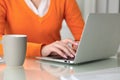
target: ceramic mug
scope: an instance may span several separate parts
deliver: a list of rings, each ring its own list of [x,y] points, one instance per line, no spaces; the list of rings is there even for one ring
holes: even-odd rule
[[[26,54],[27,39],[27,35],[20,35],[16,34],[18,35],[3,35],[2,40],[0,42],[1,43],[3,47],[4,59],[7,66],[15,67],[20,66],[22,66],[24,62]]]

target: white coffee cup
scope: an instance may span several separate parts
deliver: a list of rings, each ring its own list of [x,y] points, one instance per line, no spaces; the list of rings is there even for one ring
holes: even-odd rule
[[[26,54],[27,39],[27,36],[25,35],[20,35],[16,34],[18,35],[3,35],[2,41],[1,42],[3,46],[4,58],[6,65],[12,67],[22,66],[24,62]]]

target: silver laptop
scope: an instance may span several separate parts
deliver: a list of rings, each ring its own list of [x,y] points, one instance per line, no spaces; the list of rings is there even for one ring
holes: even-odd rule
[[[71,60],[55,58],[51,57],[37,57],[37,59],[51,61],[61,62],[64,63],[75,64],[87,62],[97,60],[105,59],[115,55],[117,52],[120,42],[120,14],[89,14],[88,18],[85,25],[82,35],[78,48],[76,52],[76,54],[75,58]]]

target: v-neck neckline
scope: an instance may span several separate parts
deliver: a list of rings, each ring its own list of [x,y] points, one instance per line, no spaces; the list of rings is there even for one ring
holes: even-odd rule
[[[47,13],[43,16],[41,17],[33,12],[25,2],[24,0],[21,0],[23,4],[23,9],[24,7],[27,11],[29,13],[33,16],[41,20],[46,18],[50,13],[52,8],[53,1],[51,0],[50,1],[49,9],[48,9]]]

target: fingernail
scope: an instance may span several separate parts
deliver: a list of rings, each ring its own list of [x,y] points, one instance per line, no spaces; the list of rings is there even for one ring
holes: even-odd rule
[[[75,43],[75,45],[78,45],[78,43]]]
[[[62,56],[67,59],[67,56],[66,55]]]
[[[71,53],[71,57],[75,57],[72,55]]]

